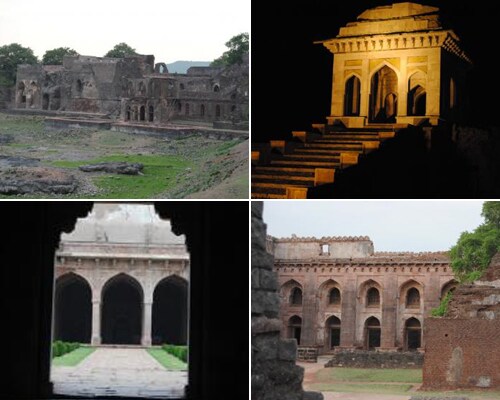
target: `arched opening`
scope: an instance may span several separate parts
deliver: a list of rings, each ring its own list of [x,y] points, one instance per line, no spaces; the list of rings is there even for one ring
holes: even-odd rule
[[[190,115],[190,105],[191,104],[187,103],[185,105],[185,115],[188,116]]]
[[[54,327],[54,339],[69,342],[90,343],[91,335],[92,305],[91,299],[92,293],[90,286],[86,280],[80,276],[72,273],[68,273],[60,277],[56,280],[54,314],[55,312]]]
[[[328,348],[332,349],[340,345],[340,336],[341,322],[339,318],[335,316],[330,316],[327,320],[325,324],[327,331],[326,337],[328,341]]]
[[[235,112],[237,108],[236,105],[232,105],[231,108],[231,112]]]
[[[140,106],[140,121],[145,121],[145,108],[144,106]]]
[[[454,109],[456,107],[457,99],[457,93],[455,80],[452,76],[450,79],[450,94],[449,92],[450,100],[450,105],[449,103],[450,109]]]
[[[385,65],[375,73],[371,78],[370,95],[370,122],[387,123],[391,123],[396,122],[397,110],[398,79],[396,73],[386,65]]]
[[[406,298],[406,307],[409,308],[419,308],[420,306],[420,293],[418,289],[413,287],[408,290]]]
[[[139,115],[137,106],[134,106],[133,109],[133,119],[134,121],[138,121]]]
[[[76,95],[81,97],[83,89],[83,84],[81,80],[79,78],[76,82]]]
[[[426,77],[424,73],[420,71],[418,71],[411,76],[408,81],[408,90],[407,113],[410,116],[426,116],[426,93],[425,89],[426,85]]]
[[[42,99],[42,109],[47,110],[49,109],[49,102],[50,98],[48,93],[44,93]]]
[[[448,293],[453,293],[453,292],[456,288],[458,286],[458,282],[456,280],[452,280],[443,285],[443,286],[441,290],[441,298],[439,299],[443,299]]]
[[[25,86],[23,82],[20,82],[17,87],[17,91],[18,101],[19,103],[25,105],[26,103],[26,101]]]
[[[328,300],[328,304],[333,305],[340,305],[341,301],[341,297],[340,290],[337,288],[332,288],[329,293]]]
[[[344,112],[346,116],[358,116],[360,112],[360,81],[358,77],[353,76],[347,80],[345,85],[344,106]]]
[[[177,112],[180,113],[182,109],[182,105],[180,101],[178,102],[177,103]]]
[[[366,296],[366,305],[369,306],[375,307],[380,305],[380,293],[378,289],[374,287],[372,287],[368,289]]]
[[[216,116],[218,119],[221,115],[221,109],[220,105],[216,105]]]
[[[292,305],[301,305],[302,303],[302,291],[299,287],[295,287],[291,290],[290,294],[289,303]]]
[[[120,274],[109,280],[103,289],[102,300],[102,344],[141,344],[142,313],[143,293],[139,283],[133,278],[125,274]]]
[[[153,122],[154,120],[154,107],[151,105],[150,104],[148,111],[149,111],[149,115],[148,120],[149,122]]]
[[[186,280],[177,276],[170,276],[158,283],[154,291],[153,297],[152,320],[152,341],[154,345],[164,344],[187,345],[188,308],[188,284]]]
[[[200,116],[203,117],[205,116],[205,106],[202,104],[200,107]]]
[[[213,91],[215,92],[219,92],[220,90],[220,89],[219,85],[214,85]]]
[[[301,329],[302,319],[298,316],[293,316],[289,319],[288,326],[288,338],[293,338],[297,340],[297,345],[300,345],[301,333]]]
[[[421,325],[418,319],[412,317],[407,320],[405,324],[406,348],[407,350],[412,351],[416,350],[421,347]]]
[[[131,116],[131,110],[130,106],[127,106],[126,113],[126,119],[127,121],[130,120]]]
[[[381,334],[380,323],[378,319],[374,317],[371,317],[366,320],[365,325],[365,345],[367,350],[373,350],[376,348],[380,347],[381,339]]]
[[[185,85],[182,83],[181,82],[179,86],[180,90],[184,90],[185,89]]]
[[[141,82],[143,81],[139,82],[138,89],[140,95],[145,95],[145,86],[143,82]]]

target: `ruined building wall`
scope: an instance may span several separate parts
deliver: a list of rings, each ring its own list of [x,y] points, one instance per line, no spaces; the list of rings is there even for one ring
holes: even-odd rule
[[[297,344],[294,339],[280,339],[279,302],[276,275],[272,270],[273,266],[273,257],[266,250],[266,227],[262,219],[263,202],[252,202],[252,210],[251,233],[252,248],[251,257],[252,261],[251,272],[252,279],[251,294],[251,320],[252,376],[251,380],[252,390],[252,399],[259,400],[276,400],[280,399],[295,400],[320,400],[324,397],[320,393],[304,392],[302,386],[304,370],[295,364]]]
[[[429,318],[426,328],[427,344],[424,364],[423,387],[427,389],[486,388],[500,388],[500,337],[498,333],[500,329],[500,252],[492,260],[487,270],[480,279],[472,284],[458,286],[454,292],[445,318]]]
[[[421,332],[432,309],[438,306],[442,296],[456,285],[446,253],[374,253],[373,243],[366,237],[300,238],[296,237],[280,239],[268,237],[267,247],[275,256],[274,265],[280,290],[280,313],[282,338],[300,337],[300,345],[318,348],[319,353],[329,353],[337,348],[348,349],[365,349],[377,347],[387,350],[402,350],[424,348],[426,339]],[[379,325],[379,343],[369,345],[369,326],[374,317]],[[378,300],[371,303],[370,295],[374,292],[378,293]],[[293,292],[300,291],[300,299],[293,299]],[[410,340],[413,334],[419,337]]]

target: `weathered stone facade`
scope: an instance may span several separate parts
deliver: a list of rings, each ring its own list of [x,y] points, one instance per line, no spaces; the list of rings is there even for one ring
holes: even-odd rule
[[[184,236],[176,236],[171,229],[170,222],[161,220],[150,205],[103,204],[97,203],[89,217],[78,221],[73,232],[62,236],[55,263],[56,290],[55,299],[55,338],[71,341],[90,342],[95,345],[102,344],[141,344],[146,346],[164,343],[187,344],[187,299],[189,276],[189,255],[186,248]]]
[[[259,202],[252,202],[251,227],[251,241],[252,245],[251,256],[252,263],[251,270],[251,321],[252,373],[251,384],[252,399],[259,400],[276,400],[280,399],[295,400],[320,400],[324,397],[318,393],[302,391],[302,383],[304,370],[295,364],[297,348],[297,342],[293,339],[280,339],[279,301],[276,276],[272,270],[273,266],[273,256],[266,251],[266,227],[262,220],[263,203]]]
[[[487,270],[480,279],[472,284],[458,286],[454,292],[445,318],[430,318],[424,332],[428,338],[424,363],[423,378],[423,388],[428,389],[485,388],[500,388],[500,337],[498,333],[500,329],[500,252],[492,260]]]
[[[45,65],[22,65],[18,66],[14,108],[38,110],[68,111],[101,114],[123,121],[157,124],[162,124],[177,118],[199,121],[231,121],[235,123],[248,120],[248,66],[248,53],[242,63],[227,67],[191,67],[186,74],[170,74],[163,63],[155,64],[154,55],[141,55],[122,58],[110,58],[86,56],[65,56],[61,66]]]
[[[274,257],[274,269],[277,273],[280,292],[280,306],[281,334],[283,338],[296,338],[300,345],[318,348],[319,353],[328,353],[337,350],[373,349],[386,350],[416,350],[425,347],[425,338],[421,333],[431,309],[438,306],[443,295],[456,286],[448,256],[444,252],[424,253],[407,253],[375,252],[372,241],[367,237],[340,237],[302,238],[294,235],[290,238],[267,237],[267,249]]]
[[[324,45],[335,57],[334,63],[331,111],[328,119],[330,124],[339,121],[350,127],[362,127],[370,123],[397,123],[418,125],[426,121],[435,126],[442,120],[459,120],[465,109],[465,75],[472,62],[460,47],[458,37],[453,30],[445,28],[441,23],[438,8],[407,2],[372,8],[359,15],[356,22],[352,22],[341,28],[339,34],[334,38],[318,42]]]

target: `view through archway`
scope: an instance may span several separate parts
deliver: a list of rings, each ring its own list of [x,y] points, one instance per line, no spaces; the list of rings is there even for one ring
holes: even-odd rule
[[[151,204],[97,203],[87,218],[79,219],[72,233],[62,235],[55,261],[54,323],[51,379],[54,385],[54,393],[61,395],[121,396],[130,397],[183,397],[187,386],[189,277],[190,258],[185,243],[185,237],[173,234],[170,221],[160,219]]]

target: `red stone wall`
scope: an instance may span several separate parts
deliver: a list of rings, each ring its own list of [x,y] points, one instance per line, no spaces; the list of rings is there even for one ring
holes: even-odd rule
[[[427,318],[424,333],[426,340],[426,349],[423,372],[423,389],[480,388],[500,388],[500,320],[493,320],[434,318]]]

